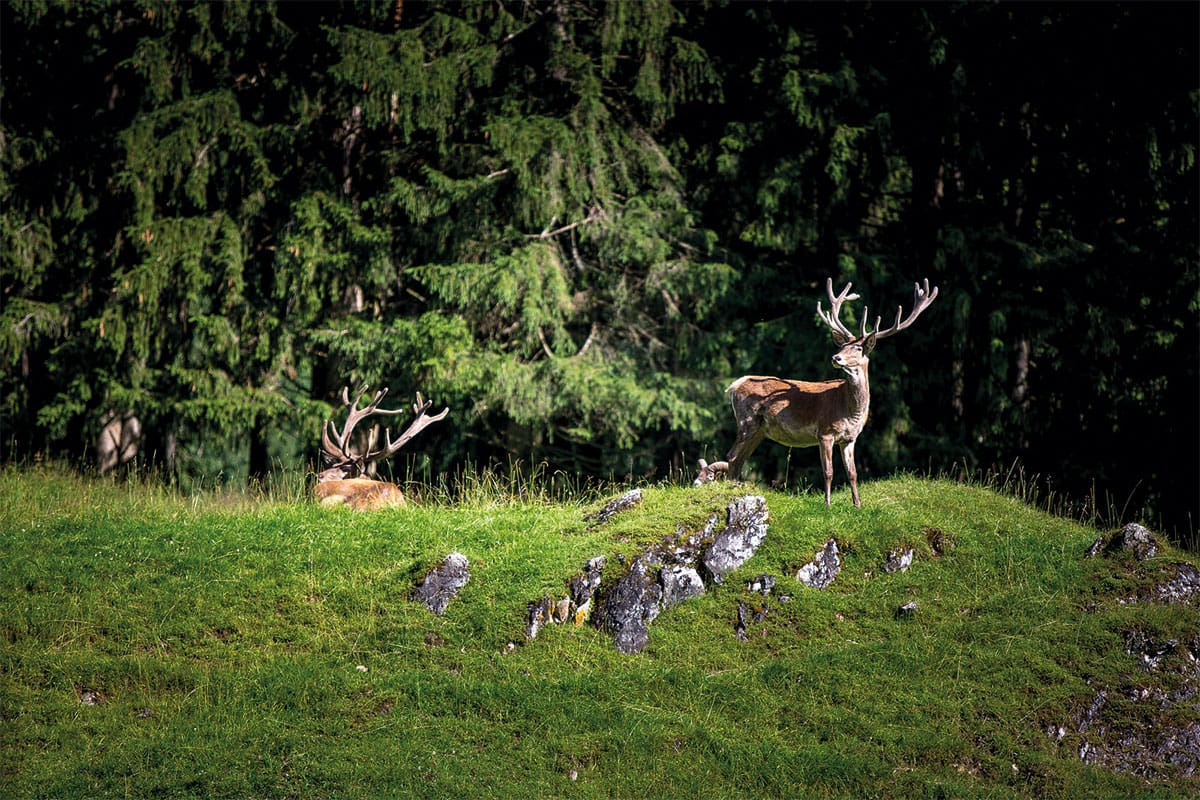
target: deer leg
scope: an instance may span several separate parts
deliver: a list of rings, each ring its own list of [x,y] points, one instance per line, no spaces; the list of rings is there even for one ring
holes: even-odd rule
[[[842,445],[841,450],[843,463],[850,482],[854,506],[861,509],[861,505],[857,485],[857,475],[854,460],[854,448],[855,442],[852,440]]]
[[[834,442],[832,437],[820,437],[819,444],[820,459],[825,482],[825,497],[827,506],[831,506],[831,487],[833,475],[833,463],[832,451]]]
[[[693,486],[699,486],[712,481],[722,474],[731,479],[739,480],[741,466],[746,458],[752,453],[766,436],[754,419],[747,422],[740,422],[735,442],[723,460],[710,464],[702,459],[698,462],[700,467],[699,473],[693,482]]]
[[[739,479],[742,465],[749,456],[765,438],[765,433],[755,420],[739,421],[737,434],[735,442],[726,455],[725,460],[729,464],[728,473],[729,477]]]

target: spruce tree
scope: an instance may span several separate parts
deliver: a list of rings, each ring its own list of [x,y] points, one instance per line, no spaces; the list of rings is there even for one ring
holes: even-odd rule
[[[459,410],[459,426],[445,426],[455,445],[444,452],[487,460],[509,454],[570,469],[612,473],[661,469],[683,440],[711,426],[714,373],[725,372],[704,328],[732,283],[732,272],[715,256],[711,237],[690,219],[681,179],[656,137],[675,104],[712,90],[715,77],[698,48],[673,36],[682,18],[670,4],[430,4],[406,10],[399,24],[386,15],[329,33],[340,59],[328,71],[328,90],[344,158],[340,182],[294,206],[293,244],[281,250],[277,264],[285,292],[325,299],[299,311],[313,321],[312,352],[341,383],[375,380],[422,389]]]

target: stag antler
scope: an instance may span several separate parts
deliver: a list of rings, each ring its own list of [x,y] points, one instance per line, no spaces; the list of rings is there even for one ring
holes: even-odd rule
[[[834,296],[832,286],[832,279],[827,277],[827,293],[832,306],[829,313],[825,313],[819,300],[817,306],[818,313],[823,322],[830,328],[836,341],[841,345],[859,338],[866,340],[869,335],[875,341],[891,336],[911,326],[916,319],[933,301],[939,292],[937,287],[930,288],[929,279],[925,278],[923,289],[920,283],[915,284],[913,309],[908,316],[901,321],[903,314],[903,306],[898,306],[895,324],[886,329],[881,329],[881,317],[875,317],[874,332],[868,332],[869,307],[864,307],[860,333],[857,337],[840,321],[840,308],[845,301],[859,299],[859,294],[849,294],[853,283],[848,283],[839,295]]]
[[[422,431],[425,427],[446,417],[449,411],[448,407],[441,412],[433,416],[426,416],[426,412],[433,404],[432,400],[424,400],[419,390],[416,394],[416,401],[412,407],[415,417],[413,421],[400,437],[394,443],[390,437],[390,431],[385,430],[385,447],[381,450],[368,452],[364,458],[369,462],[389,457],[397,452],[409,441]]]
[[[403,409],[390,410],[377,408],[388,391],[386,387],[376,392],[372,401],[365,408],[358,409],[358,403],[368,388],[365,383],[358,391],[353,401],[349,400],[349,387],[344,388],[342,394],[343,403],[350,411],[341,432],[337,431],[332,422],[327,420],[322,433],[322,445],[325,453],[332,461],[344,464],[354,463],[361,472],[367,464],[392,456],[428,425],[444,418],[448,413],[448,407],[435,416],[425,416],[433,401],[425,401],[419,391],[412,407],[416,417],[409,427],[394,443],[391,439],[389,430],[385,430],[385,447],[376,450],[377,435],[373,432],[368,441],[366,452],[361,455],[356,454],[351,445],[351,437],[357,423],[372,415],[394,415],[403,413]]]
[[[336,460],[353,460],[359,458],[351,447],[351,436],[358,423],[363,419],[374,414],[391,415],[401,413],[402,410],[394,410],[378,409],[378,404],[386,395],[388,391],[386,387],[376,392],[371,403],[362,409],[358,409],[358,403],[369,387],[363,383],[352,402],[349,397],[349,386],[342,389],[342,402],[350,410],[341,432],[339,434],[331,420],[327,420],[322,432],[322,445],[326,455]]]
[[[839,295],[834,295],[832,287],[832,279],[827,277],[827,293],[832,307],[828,313],[823,311],[820,300],[818,300],[817,307],[818,314],[822,320],[831,330],[835,340],[841,345],[854,339],[855,335],[840,321],[840,309],[845,301],[859,299],[858,293],[850,294],[852,283],[848,282]]]
[[[874,336],[876,340],[886,338],[911,326],[918,316],[931,304],[938,294],[938,287],[933,287],[931,291],[928,277],[924,281],[924,287],[919,283],[914,284],[914,302],[912,310],[902,322],[903,310],[902,306],[898,306],[895,324],[886,329],[880,329],[881,318],[876,318]],[[868,316],[864,312],[864,336],[865,334],[865,321]]]

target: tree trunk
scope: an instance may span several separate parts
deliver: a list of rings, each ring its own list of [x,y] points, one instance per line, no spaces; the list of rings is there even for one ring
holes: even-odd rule
[[[270,465],[267,441],[267,426],[262,422],[257,420],[251,431],[249,447],[249,458],[248,483],[253,488],[265,488],[270,469]]]

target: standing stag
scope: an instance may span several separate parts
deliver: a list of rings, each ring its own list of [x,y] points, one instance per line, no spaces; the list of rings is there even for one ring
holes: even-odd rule
[[[322,505],[344,504],[360,511],[405,506],[406,502],[400,488],[394,484],[363,477],[374,463],[392,456],[427,426],[446,417],[448,408],[433,417],[425,414],[433,403],[423,399],[419,391],[412,407],[415,418],[401,436],[393,442],[389,431],[385,430],[383,447],[378,447],[378,426],[369,432],[365,449],[360,453],[352,446],[352,435],[357,423],[373,415],[394,415],[403,413],[403,409],[389,410],[379,409],[378,405],[388,392],[387,387],[377,391],[369,404],[360,410],[358,403],[368,388],[364,384],[351,402],[348,387],[343,389],[342,399],[349,412],[340,434],[328,419],[322,431],[323,457],[331,466],[317,475],[316,494]]]
[[[867,332],[868,309],[864,309],[861,331],[858,337],[841,322],[840,311],[844,301],[858,299],[858,294],[850,294],[850,282],[837,296],[833,294],[832,279],[827,279],[827,293],[832,307],[827,314],[817,302],[818,316],[830,329],[840,349],[831,359],[847,376],[841,380],[810,382],[759,376],[745,376],[733,382],[727,390],[737,424],[736,440],[724,460],[710,464],[701,458],[699,474],[693,483],[697,486],[715,479],[719,473],[728,473],[736,478],[744,461],[765,438],[790,447],[818,446],[825,482],[826,505],[830,504],[833,471],[832,452],[834,444],[840,445],[843,461],[850,483],[854,505],[861,508],[854,457],[855,443],[867,420],[869,408],[868,357],[877,342],[909,327],[937,296],[938,288],[930,289],[928,278],[915,286],[913,309],[903,320],[903,307],[898,308],[895,323],[888,329],[880,329],[881,318],[876,318],[873,332]]]

